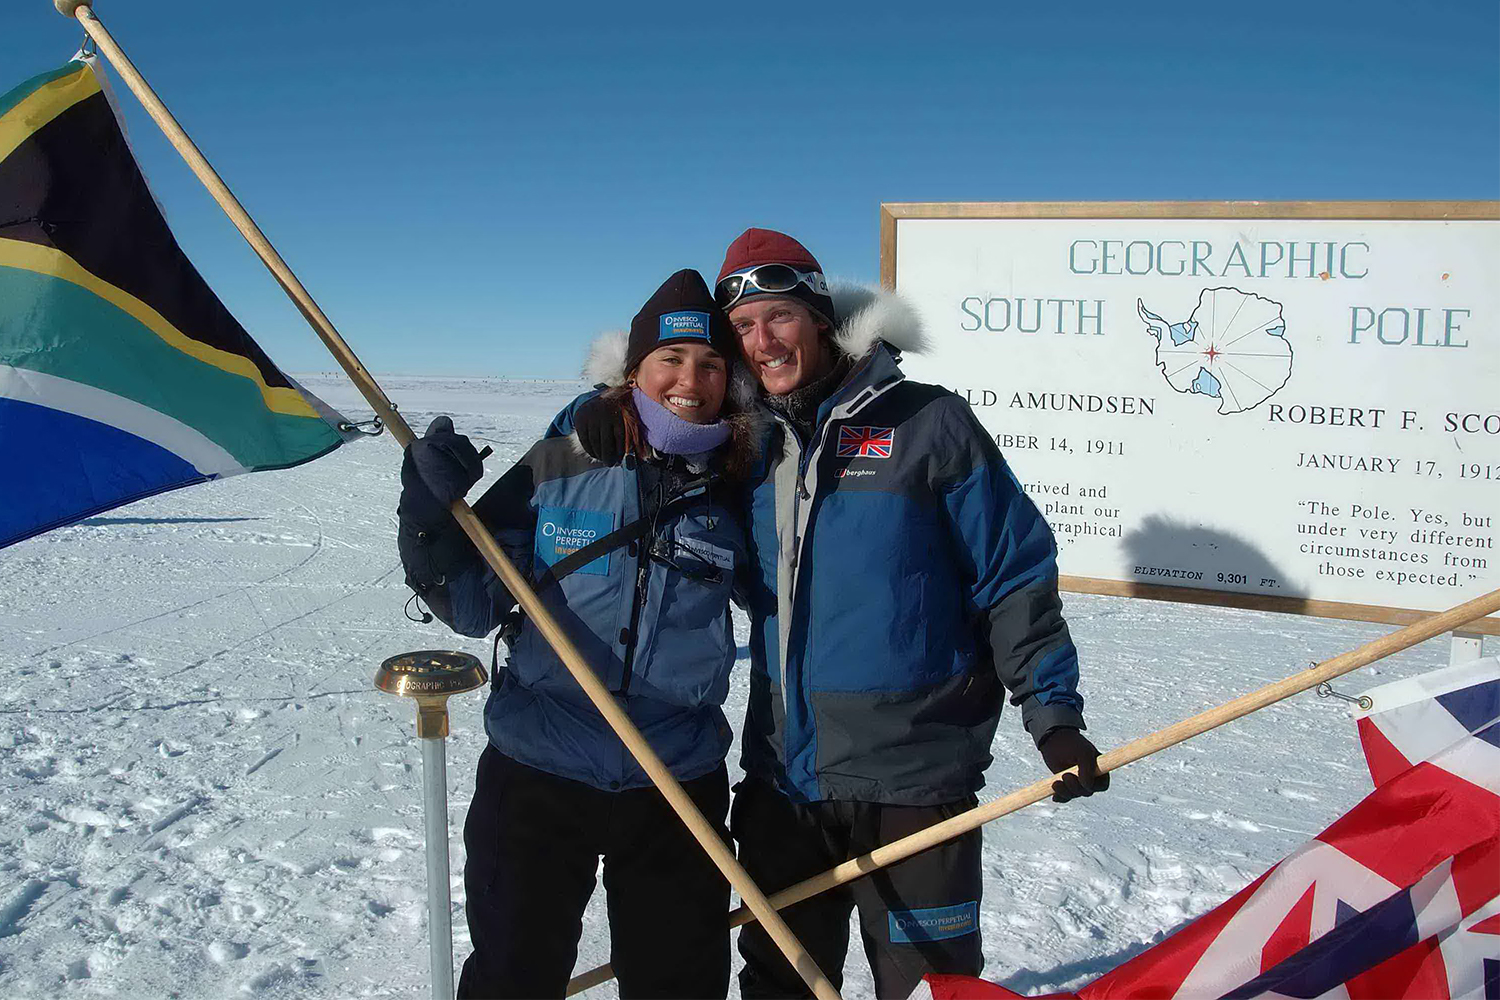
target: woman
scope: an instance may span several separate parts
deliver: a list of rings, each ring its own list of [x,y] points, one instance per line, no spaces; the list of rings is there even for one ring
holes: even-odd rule
[[[456,632],[481,637],[500,624],[511,652],[485,706],[488,737],[465,830],[467,914],[475,950],[462,969],[459,996],[560,997],[573,967],[584,909],[603,857],[614,966],[623,996],[724,997],[728,987],[728,885],[535,629],[512,612],[514,601],[451,520],[444,501],[463,494],[480,476],[479,457],[444,417],[408,450],[403,468],[399,544],[409,583]],[[729,796],[724,761],[732,736],[721,708],[736,652],[728,608],[735,575],[746,563],[743,522],[726,482],[748,463],[748,418],[729,415],[726,396],[734,344],[729,325],[698,272],[684,269],[668,279],[635,317],[628,332],[596,344],[589,373],[613,386],[603,393],[622,404],[630,446],[623,462],[608,467],[588,458],[572,437],[550,436],[535,444],[473,507],[710,822],[723,831]]]

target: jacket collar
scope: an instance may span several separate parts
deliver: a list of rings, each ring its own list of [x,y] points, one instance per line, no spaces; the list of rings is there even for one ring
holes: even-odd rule
[[[826,421],[835,408],[843,408],[846,415],[853,415],[867,403],[895,383],[904,380],[905,376],[900,367],[900,352],[885,341],[877,341],[865,356],[857,360],[843,383],[820,405],[816,422],[819,426]]]

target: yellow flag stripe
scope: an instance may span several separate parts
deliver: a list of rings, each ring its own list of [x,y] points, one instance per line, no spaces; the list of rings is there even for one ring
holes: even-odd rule
[[[65,254],[53,248],[21,241],[0,238],[0,266],[9,266],[64,280],[81,287],[125,312],[177,350],[224,371],[251,380],[257,387],[268,409],[281,414],[322,419],[296,388],[268,386],[256,365],[247,357],[207,345],[185,335],[149,305],[115,286],[103,281]]]
[[[45,84],[24,99],[0,118],[0,160],[4,159],[29,137],[69,108],[81,101],[99,92],[101,88],[93,70],[85,64],[79,63],[79,70]]]

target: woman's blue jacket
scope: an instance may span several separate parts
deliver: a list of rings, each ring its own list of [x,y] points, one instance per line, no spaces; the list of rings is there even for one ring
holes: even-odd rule
[[[730,488],[707,470],[686,468],[681,459],[626,459],[622,465],[604,466],[583,454],[571,436],[552,436],[539,441],[473,505],[477,513],[611,692],[675,776],[684,781],[713,771],[726,756],[732,735],[722,710],[737,649],[728,608],[737,575],[747,567],[746,529]],[[648,786],[650,781],[531,622],[514,614],[515,602],[493,572],[475,556],[463,568],[437,576],[419,590],[434,612],[457,632],[479,638],[502,626],[510,654],[495,676],[485,712],[487,734],[496,749],[527,765],[607,790]],[[547,579],[549,568],[584,546],[653,512],[640,539],[608,551],[553,583]]]

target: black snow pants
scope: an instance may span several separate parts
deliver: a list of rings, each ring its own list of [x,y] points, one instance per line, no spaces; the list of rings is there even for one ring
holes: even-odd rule
[[[725,998],[729,975],[728,884],[655,787],[609,792],[529,767],[501,754],[491,744],[481,753],[474,797],[465,826],[467,915],[474,951],[464,964],[457,992],[460,998],[560,998],[573,971],[586,904],[595,886],[598,859],[603,856],[612,963],[622,997]],[[691,798],[728,844],[723,826],[728,807],[728,779],[723,763],[715,772],[682,783]]]
[[[983,964],[978,908],[982,884],[982,831],[975,831],[780,911],[789,926],[834,985],[839,988],[849,940],[850,912],[857,906],[864,948],[873,972],[876,995],[883,1000],[908,997],[926,972],[979,976]],[[904,806],[835,801],[795,804],[767,782],[749,777],[735,789],[732,824],[742,865],[767,896],[830,868],[973,807],[976,799],[931,806]],[[757,923],[742,929],[738,948],[746,963],[738,978],[744,1000],[811,997],[811,992]]]

